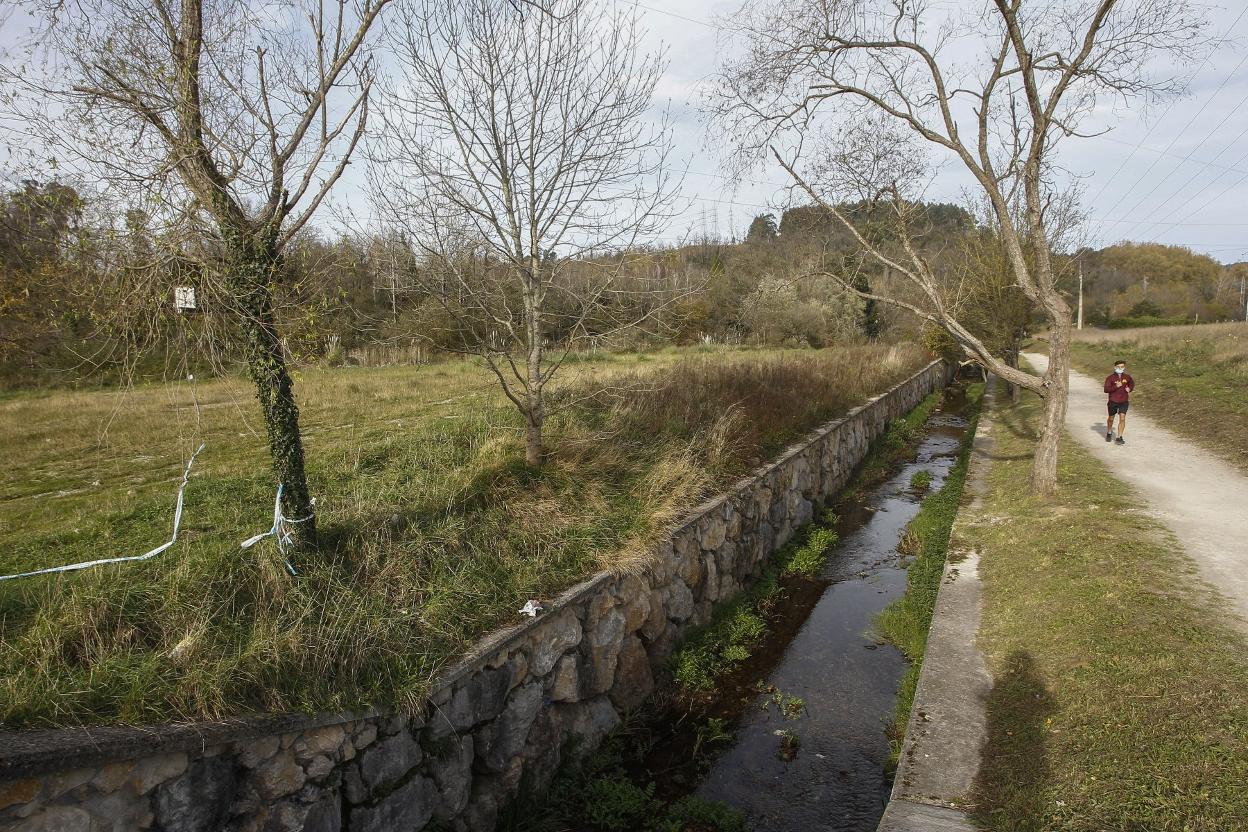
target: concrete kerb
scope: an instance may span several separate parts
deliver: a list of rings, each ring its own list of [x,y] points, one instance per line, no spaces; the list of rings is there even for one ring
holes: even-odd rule
[[[385,709],[367,708],[347,713],[317,714],[260,714],[213,722],[135,726],[108,726],[29,730],[0,730],[0,781],[36,776],[70,767],[84,767],[115,761],[136,759],[157,753],[196,752],[212,746],[274,734],[301,731],[385,715]],[[604,569],[555,597],[542,615],[492,632],[473,644],[462,657],[436,674],[430,688],[429,703],[435,703],[458,682],[484,667],[502,651],[521,646],[527,637],[549,617],[591,596],[606,584],[621,576],[615,571]],[[786,461],[810,448],[842,424],[853,420],[880,400],[898,395],[913,381],[932,372],[943,363],[935,360],[882,394],[873,397],[841,416],[811,431],[774,458],[717,495],[696,506],[666,537],[670,540],[734,498],[755,481],[782,467]]]
[[[876,832],[922,832],[929,829],[968,832],[975,829],[964,808],[979,768],[981,749],[986,737],[986,700],[993,682],[976,644],[981,614],[981,585],[978,572],[978,553],[964,545],[962,530],[972,521],[981,504],[991,459],[995,378],[990,378],[969,462],[966,487],[972,498],[960,508],[952,529],[949,555],[945,564],[920,677],[906,730],[891,798]]]

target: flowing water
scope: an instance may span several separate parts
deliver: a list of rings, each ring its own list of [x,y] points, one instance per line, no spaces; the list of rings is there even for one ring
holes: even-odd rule
[[[755,832],[799,830],[874,831],[890,789],[884,770],[889,750],[885,729],[892,716],[898,686],[907,662],[893,646],[880,642],[873,631],[876,614],[906,591],[905,559],[896,551],[902,533],[919,508],[921,497],[910,485],[912,475],[923,469],[932,475],[929,494],[940,488],[954,465],[966,425],[958,392],[951,389],[925,426],[916,458],[852,505],[840,506],[840,541],[830,555],[819,582],[808,582],[803,593],[789,597],[798,618],[776,626],[758,661],[744,671],[755,680],[765,677],[768,688],[805,701],[805,710],[794,720],[765,705],[773,694],[756,692],[739,677],[736,713],[736,732],[731,744],[718,754],[695,792],[701,797],[723,801],[745,811]],[[778,731],[789,730],[801,740],[793,760],[781,759]]]

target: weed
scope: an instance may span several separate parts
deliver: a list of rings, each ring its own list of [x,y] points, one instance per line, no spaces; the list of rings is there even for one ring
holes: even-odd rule
[[[932,481],[932,473],[924,468],[913,473],[910,479],[910,487],[920,493],[925,492],[930,488]]]
[[[710,746],[730,742],[733,738],[733,734],[725,719],[711,717],[703,724],[697,728],[695,741],[692,756],[696,758],[704,746]]]
[[[777,752],[777,756],[784,761],[792,761],[797,755],[801,745],[801,741],[800,736],[790,729],[779,729],[773,733],[780,738]]]
[[[667,809],[666,815],[655,828],[656,832],[745,832],[746,828],[744,816],[739,811],[719,802],[703,800],[694,796],[688,796],[678,801]]]

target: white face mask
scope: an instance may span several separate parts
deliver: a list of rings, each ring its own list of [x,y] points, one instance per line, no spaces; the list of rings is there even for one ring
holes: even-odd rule
[[[1121,375],[1125,372],[1125,368],[1121,368],[1115,367],[1114,372]]]

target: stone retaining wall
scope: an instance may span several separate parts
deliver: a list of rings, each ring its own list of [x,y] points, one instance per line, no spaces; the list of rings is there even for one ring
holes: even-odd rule
[[[422,718],[375,712],[318,717],[279,716],[203,725],[0,733],[0,832],[127,832],[131,830],[265,832],[402,832],[439,829],[478,832],[493,829],[499,811],[522,787],[542,790],[550,782],[568,749],[593,750],[626,711],[644,702],[683,631],[709,620],[714,603],[729,598],[756,577],[765,560],[843,486],[885,426],[949,381],[949,368],[937,361],[893,389],[814,432],[724,494],[699,506],[660,548],[643,575],[601,573],[562,594],[540,618],[494,633],[438,680]]]

